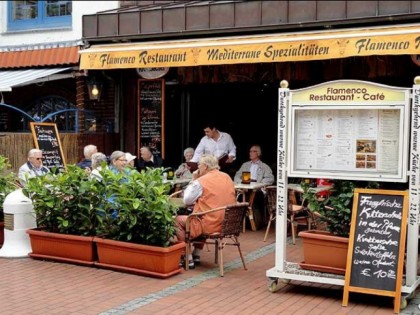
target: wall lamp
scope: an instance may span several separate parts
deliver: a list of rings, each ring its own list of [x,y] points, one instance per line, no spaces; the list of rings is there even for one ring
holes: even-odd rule
[[[89,95],[89,99],[99,101],[102,91],[102,82],[98,80],[97,79],[96,77],[92,76],[87,78],[87,86]]]

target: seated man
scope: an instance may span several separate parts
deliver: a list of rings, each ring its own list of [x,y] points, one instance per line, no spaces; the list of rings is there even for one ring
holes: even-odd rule
[[[262,153],[260,145],[252,145],[250,149],[249,154],[250,161],[243,163],[239,170],[236,173],[234,179],[234,183],[241,183],[242,179],[242,172],[250,172],[251,176],[251,182],[263,183],[269,185],[273,184],[274,180],[274,176],[272,170],[267,164],[262,162],[260,158]],[[252,206],[253,210],[253,217],[257,230],[263,226],[263,220],[265,205],[265,197],[262,190],[258,190],[255,194]],[[249,200],[249,193],[247,193],[246,200]]]
[[[193,174],[192,180],[184,192],[184,204],[189,205],[194,204],[193,213],[196,213],[227,205],[236,203],[234,183],[227,174],[219,171],[218,159],[214,156],[210,155],[202,155],[198,164],[198,169]],[[204,231],[207,233],[219,232],[224,218],[224,211],[220,211],[208,214],[201,217],[201,221],[195,220],[191,221],[191,238],[195,238],[201,235]],[[185,227],[187,216],[182,215],[176,217],[177,231],[177,237],[179,241],[185,241]],[[189,268],[195,268],[194,263],[200,263],[199,252],[202,248],[204,244],[200,244],[195,246],[191,256],[189,258]]]
[[[141,147],[140,152],[141,157],[138,161],[137,169],[139,172],[146,169],[146,167],[155,168],[161,167],[163,164],[163,160],[158,156],[152,153],[152,151],[149,147],[145,146]]]
[[[91,169],[91,165],[92,163],[91,158],[93,154],[98,152],[97,149],[98,148],[94,145],[90,144],[85,146],[83,151],[84,155],[84,159],[78,163],[76,165],[84,169],[88,168]]]
[[[235,173],[234,182],[237,183],[241,183],[242,176],[242,172],[246,171],[251,173],[251,182],[256,182],[265,184],[270,185],[274,182],[274,176],[271,169],[268,165],[264,163],[260,160],[262,152],[261,151],[261,147],[258,145],[254,145],[250,147],[249,155],[250,161],[243,163],[239,170]]]
[[[44,175],[49,173],[49,169],[41,164],[43,158],[42,154],[42,150],[36,149],[31,149],[28,153],[28,161],[19,168],[18,175],[21,185],[25,185],[28,178]]]

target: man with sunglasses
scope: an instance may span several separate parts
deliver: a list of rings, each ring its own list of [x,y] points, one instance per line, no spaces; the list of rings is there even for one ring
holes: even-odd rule
[[[28,153],[28,161],[19,168],[18,176],[20,180],[21,185],[25,185],[28,178],[44,175],[49,173],[49,169],[42,165],[42,150],[36,149],[31,149]]]

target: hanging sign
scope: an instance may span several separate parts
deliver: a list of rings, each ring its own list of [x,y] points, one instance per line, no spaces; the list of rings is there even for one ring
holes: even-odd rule
[[[158,67],[154,68],[137,68],[136,70],[139,76],[145,79],[155,79],[160,78],[167,74],[169,70],[169,67]]]

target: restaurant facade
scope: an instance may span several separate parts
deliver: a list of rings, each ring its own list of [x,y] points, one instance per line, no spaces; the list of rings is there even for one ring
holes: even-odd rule
[[[347,79],[363,80],[409,88],[418,72],[418,55],[420,51],[420,24],[415,23],[420,14],[420,3],[413,1],[163,1],[122,1],[119,9],[83,16],[83,39],[89,47],[81,50],[80,68],[97,77],[112,79],[114,87],[117,110],[114,121],[121,148],[138,155],[140,146],[151,143],[143,141],[148,137],[157,143],[156,149],[165,158],[167,165],[176,166],[182,161],[183,148],[190,146],[195,147],[203,135],[203,125],[212,120],[221,130],[231,134],[237,146],[237,167],[248,158],[248,148],[255,143],[261,144],[263,151],[263,161],[276,168],[278,92],[279,82],[284,79],[288,81],[292,90],[332,80]]]

